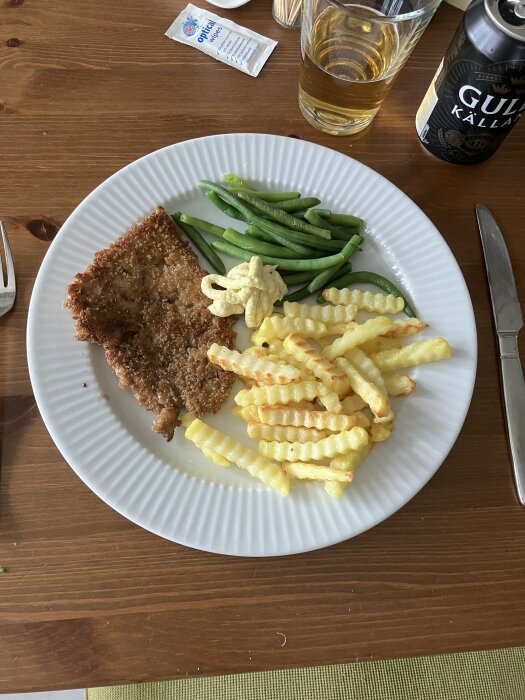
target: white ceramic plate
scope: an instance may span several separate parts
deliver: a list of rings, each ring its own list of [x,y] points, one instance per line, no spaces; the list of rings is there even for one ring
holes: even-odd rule
[[[130,520],[163,537],[199,549],[235,555],[269,556],[289,554],[319,548],[350,538],[380,522],[408,502],[434,474],[456,441],[471,399],[476,367],[476,331],[471,303],[461,271],[443,239],[422,211],[396,187],[366,166],[334,151],[304,141],[269,135],[231,134],[207,137],[173,145],[141,158],[109,178],[83,201],[64,224],[48,252],[37,277],[29,311],[27,343],[30,376],[41,415],[56,445],[77,474],[99,497]],[[130,392],[121,390],[99,347],[74,341],[74,325],[69,312],[61,307],[67,283],[90,263],[95,252],[111,243],[158,204],[226,223],[200,193],[195,183],[204,178],[218,181],[225,172],[236,172],[260,188],[295,190],[321,198],[323,205],[337,211],[350,211],[366,219],[369,228],[364,251],[354,258],[357,269],[371,269],[396,279],[412,298],[419,314],[431,327],[425,335],[444,335],[453,347],[453,360],[411,370],[418,386],[410,397],[393,401],[397,424],[392,438],[376,447],[340,501],[331,500],[320,483],[295,484],[286,500],[238,469],[213,467],[178,431],[170,444],[151,431],[152,414],[141,409]],[[209,422],[246,441],[244,425],[225,408]]]

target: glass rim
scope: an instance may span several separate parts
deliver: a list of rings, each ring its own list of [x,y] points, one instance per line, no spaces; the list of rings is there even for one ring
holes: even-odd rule
[[[382,23],[400,23],[426,15],[436,10],[439,5],[441,4],[442,0],[431,0],[425,7],[410,12],[393,15],[386,15],[377,13],[377,21],[374,16],[373,20]],[[344,4],[339,0],[324,0],[330,5],[341,11],[348,12],[350,8],[359,8],[374,11],[373,8],[370,8],[365,5],[360,5],[359,0],[355,3]]]

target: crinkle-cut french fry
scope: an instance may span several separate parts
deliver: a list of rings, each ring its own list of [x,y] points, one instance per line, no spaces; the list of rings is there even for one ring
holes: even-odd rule
[[[345,357],[356,367],[363,377],[377,386],[384,395],[388,394],[384,380],[381,373],[369,356],[357,347],[345,353]]]
[[[196,415],[192,413],[188,412],[183,415],[181,419],[181,423],[182,427],[187,428],[190,426],[193,421],[197,419]]]
[[[219,366],[226,371],[230,371],[242,376],[254,379],[258,382],[263,382],[267,384],[286,384],[301,377],[298,369],[284,363],[277,363],[269,361],[267,358],[258,357],[242,354],[235,350],[213,343],[207,351],[207,356],[211,363]]]
[[[326,325],[320,321],[304,318],[298,318],[276,315],[265,318],[257,333],[258,335],[268,342],[274,339],[284,339],[291,333],[297,333],[306,338],[318,338],[327,334]]]
[[[367,444],[360,450],[351,450],[344,454],[334,457],[330,462],[330,467],[338,469],[347,472],[355,472],[359,466],[368,455],[373,445],[373,443],[370,439]]]
[[[271,487],[284,496],[288,495],[290,482],[288,476],[280,466],[261,456],[251,449],[240,443],[231,437],[212,428],[199,419],[195,419],[186,430],[185,437],[190,440],[200,449],[204,447],[245,469],[252,475]]]
[[[364,413],[361,411],[356,411],[355,413],[351,414],[357,418],[357,422],[356,425],[365,429],[369,428],[372,422],[368,416]]]
[[[357,394],[353,394],[350,396],[345,397],[342,401],[342,412],[345,414],[351,414],[364,408],[368,404]]]
[[[411,393],[416,386],[416,382],[408,376],[395,373],[390,374],[385,374],[383,377],[388,393],[389,394],[394,396],[401,395],[407,395]]]
[[[301,410],[285,407],[279,408],[271,406],[261,406],[257,409],[260,422],[270,425],[288,425],[300,427],[315,428],[320,430],[325,429],[335,432],[346,431],[357,425],[358,419],[354,416],[331,413],[327,411],[319,411]]]
[[[395,415],[391,407],[387,415],[383,416],[374,416],[373,421],[373,423],[378,424],[392,422],[394,419],[394,415]]]
[[[384,350],[402,347],[400,337],[391,337],[379,336],[360,345],[359,348],[368,355]]]
[[[293,357],[289,355],[282,349],[281,353],[268,355],[266,359],[275,362],[288,364],[298,369],[300,375],[299,379],[293,381],[317,381],[317,377],[310,371],[309,371],[305,365],[298,361]]]
[[[275,441],[304,442],[317,442],[321,439],[327,437],[329,433],[327,431],[314,428],[299,427],[288,425],[272,425],[253,422],[248,424],[247,429],[249,437],[259,440]]]
[[[339,290],[334,288],[324,289],[322,294],[324,299],[334,304],[353,304],[359,309],[369,312],[374,312],[382,314],[389,313],[397,313],[403,310],[404,306],[404,298],[388,294],[374,293],[357,289],[350,290],[346,288]]]
[[[428,324],[416,318],[408,318],[406,319],[395,319],[394,322],[395,328],[385,334],[388,337],[403,337],[417,333],[427,328]]]
[[[304,365],[333,392],[339,393],[348,389],[348,377],[343,373],[306,340],[296,333],[291,333],[284,341],[284,349],[286,353]]]
[[[284,353],[283,342],[281,339],[275,339],[268,341],[268,352],[273,355],[279,355]]]
[[[349,330],[355,328],[358,324],[352,320],[351,322],[345,323],[331,324],[327,324],[327,336],[337,336],[342,335]]]
[[[257,346],[253,345],[244,350],[241,354],[244,356],[257,357],[268,357],[269,353],[267,348],[261,346]]]
[[[391,320],[384,316],[379,316],[368,320],[361,324],[357,324],[352,328],[344,333],[341,337],[336,339],[332,344],[323,350],[323,355],[329,359],[333,359],[343,355],[350,350],[375,337],[383,334],[393,327]]]
[[[253,405],[250,405],[242,407],[236,405],[231,408],[230,411],[232,414],[242,419],[246,422],[258,422],[259,420],[257,406]]]
[[[368,434],[363,428],[355,427],[350,430],[336,433],[317,442],[273,442],[259,441],[259,451],[263,456],[280,461],[298,461],[307,462],[312,460],[317,461],[344,453],[351,449],[359,450],[368,443]]]
[[[247,406],[253,404],[259,406],[266,405],[295,403],[304,399],[311,400],[319,396],[323,396],[330,392],[321,382],[304,381],[300,382],[294,382],[284,385],[275,385],[260,387],[255,387],[249,390],[241,390],[234,398],[236,404],[242,406]]]
[[[451,357],[451,349],[447,341],[441,337],[429,339],[415,342],[397,349],[383,351],[373,354],[371,358],[381,372],[389,372],[421,364],[447,359]]]
[[[327,306],[304,304],[293,302],[284,302],[283,307],[285,316],[307,318],[320,321],[326,324],[346,324],[354,319],[357,312],[357,307],[353,305],[345,305]]]
[[[372,440],[375,443],[384,441],[389,438],[392,432],[394,426],[393,422],[388,422],[386,423],[372,423],[369,429],[369,433]]]
[[[205,456],[209,459],[215,464],[222,467],[230,467],[232,463],[218,453],[206,447],[202,447],[201,450]]]
[[[334,392],[329,393],[324,396],[319,397],[319,401],[324,407],[328,411],[337,414],[342,412],[342,405],[339,398],[338,394]]]
[[[335,361],[339,368],[345,371],[351,383],[351,387],[355,393],[359,395],[370,407],[374,416],[381,418],[389,415],[390,411],[390,406],[387,398],[378,388],[378,387],[363,376],[356,367],[345,358],[339,356]]]
[[[284,462],[282,466],[289,476],[298,479],[338,482],[350,482],[353,478],[353,472],[346,473],[340,470],[320,465],[301,462],[289,461],[291,462]]]
[[[324,488],[327,494],[333,498],[338,499],[341,497],[344,491],[348,484],[343,482],[333,481],[324,481]]]

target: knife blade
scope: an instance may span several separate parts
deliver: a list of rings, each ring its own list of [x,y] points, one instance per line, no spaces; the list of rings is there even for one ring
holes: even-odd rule
[[[517,495],[521,505],[525,507],[525,382],[518,349],[518,334],[523,325],[523,320],[510,259],[501,230],[489,209],[479,202],[476,206],[476,212],[483,250],[493,310],[496,332],[498,338],[503,396],[511,458]]]

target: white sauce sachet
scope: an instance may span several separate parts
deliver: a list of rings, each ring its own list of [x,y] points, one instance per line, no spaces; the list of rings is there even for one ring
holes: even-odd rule
[[[166,36],[176,41],[193,46],[216,59],[232,66],[251,76],[256,77],[277,44],[275,40],[268,38],[228,20],[193,5],[189,3],[166,32]]]

